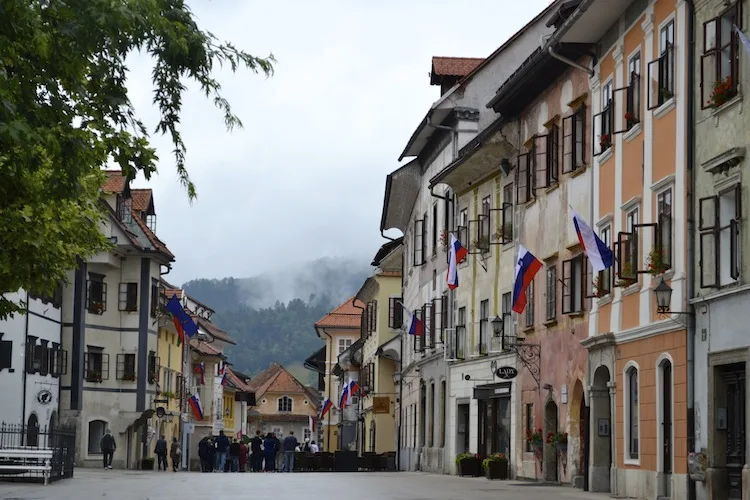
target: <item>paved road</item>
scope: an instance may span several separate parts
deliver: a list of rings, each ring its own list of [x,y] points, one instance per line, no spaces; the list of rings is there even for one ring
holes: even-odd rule
[[[77,469],[74,478],[60,481],[48,486],[0,483],[0,500],[85,500],[92,499],[133,500],[240,499],[260,497],[275,500],[297,500],[302,497],[326,500],[352,496],[357,500],[458,500],[468,498],[472,500],[529,500],[572,499],[609,500],[609,495],[586,493],[572,488],[511,481],[489,481],[484,478],[467,478],[417,473],[333,473],[245,474],[217,473],[211,474]]]

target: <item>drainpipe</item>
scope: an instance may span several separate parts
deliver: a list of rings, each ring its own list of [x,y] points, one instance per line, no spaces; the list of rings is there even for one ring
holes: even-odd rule
[[[695,231],[694,188],[696,180],[696,174],[694,149],[695,137],[695,37],[694,33],[695,23],[695,7],[694,0],[686,0],[688,22],[688,26],[687,99],[687,167],[688,171],[687,204],[688,210],[687,219],[688,227],[687,250],[687,264],[690,271],[696,269],[695,238]],[[695,451],[695,337],[696,333],[695,306],[689,305],[689,310],[692,314],[687,315],[688,326],[687,333],[687,411],[688,453]],[[688,478],[688,500],[696,500],[696,488],[695,481]],[[695,293],[694,279],[690,278],[687,283],[687,291],[688,303]]]
[[[381,229],[380,233],[383,238],[388,240],[390,241],[394,241],[397,239],[389,237],[384,234],[384,230]]]
[[[328,343],[331,347],[331,349],[327,349],[327,355],[328,359],[325,368],[325,373],[328,377],[327,384],[327,390],[328,394],[327,398],[333,402],[331,390],[332,383],[332,374],[330,369],[331,357],[331,353],[334,349],[332,336],[323,329],[316,327],[316,331],[320,334],[321,332],[328,337],[329,341]],[[329,410],[327,414],[327,422],[326,451],[330,451],[331,418],[332,411]]]
[[[404,332],[402,331],[399,336],[400,348],[400,354],[398,362],[399,382],[398,394],[399,412],[399,424],[397,428],[397,442],[396,471],[401,471],[401,451],[403,443],[402,444],[403,414],[403,364],[404,342]],[[401,279],[402,301],[403,299],[404,280],[405,266],[405,257],[402,253],[402,266]]]
[[[362,408],[362,399],[361,395],[358,399],[358,403],[359,415],[356,415],[357,422],[356,427],[357,432],[356,439],[356,445],[358,449],[358,454],[359,456],[360,439],[364,440],[364,418],[360,421],[361,412]],[[353,307],[360,310],[364,315],[365,308],[356,305],[356,296],[350,300]],[[352,352],[351,364],[354,364],[354,352]],[[361,355],[363,359],[363,350],[361,346],[360,348]],[[357,382],[359,385],[360,379],[360,375],[358,372],[358,378]],[[360,332],[360,340],[362,337],[362,332]],[[361,362],[360,364],[360,370],[361,368]]]
[[[22,422],[21,420],[22,430],[26,425],[26,410],[27,388],[27,367],[29,363],[28,335],[29,331],[29,307],[30,295],[28,290],[25,303],[25,322],[24,345],[24,362],[22,366]],[[21,446],[25,445],[26,433],[22,432],[21,439]]]

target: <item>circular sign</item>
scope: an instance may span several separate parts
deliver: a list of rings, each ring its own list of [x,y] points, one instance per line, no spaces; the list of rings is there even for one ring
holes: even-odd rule
[[[46,390],[41,390],[37,395],[37,399],[40,404],[47,405],[51,403],[53,399],[53,395],[50,391],[45,389]]]
[[[499,379],[509,380],[514,378],[518,375],[518,371],[515,367],[507,366],[503,366],[496,369],[495,374]]]

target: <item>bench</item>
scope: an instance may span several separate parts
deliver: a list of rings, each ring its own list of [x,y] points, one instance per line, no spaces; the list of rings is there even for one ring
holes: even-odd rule
[[[6,448],[0,449],[0,474],[6,471],[32,472],[41,473],[44,479],[44,485],[48,485],[52,469],[51,464],[53,453],[53,449],[44,449],[25,447],[19,447],[15,448]],[[3,462],[12,462],[7,464]]]

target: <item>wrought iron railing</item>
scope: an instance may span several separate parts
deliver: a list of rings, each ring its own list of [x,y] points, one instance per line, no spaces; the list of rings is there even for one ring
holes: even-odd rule
[[[58,426],[41,428],[33,425],[11,424],[3,422],[0,426],[0,481],[30,481],[43,480],[46,472],[39,467],[45,465],[46,459],[39,456],[38,452],[46,450],[51,451],[49,478],[50,481],[73,477],[76,447],[76,431],[75,427]],[[24,470],[23,466],[29,466],[28,470]],[[28,452],[28,456],[24,456],[24,452]]]

